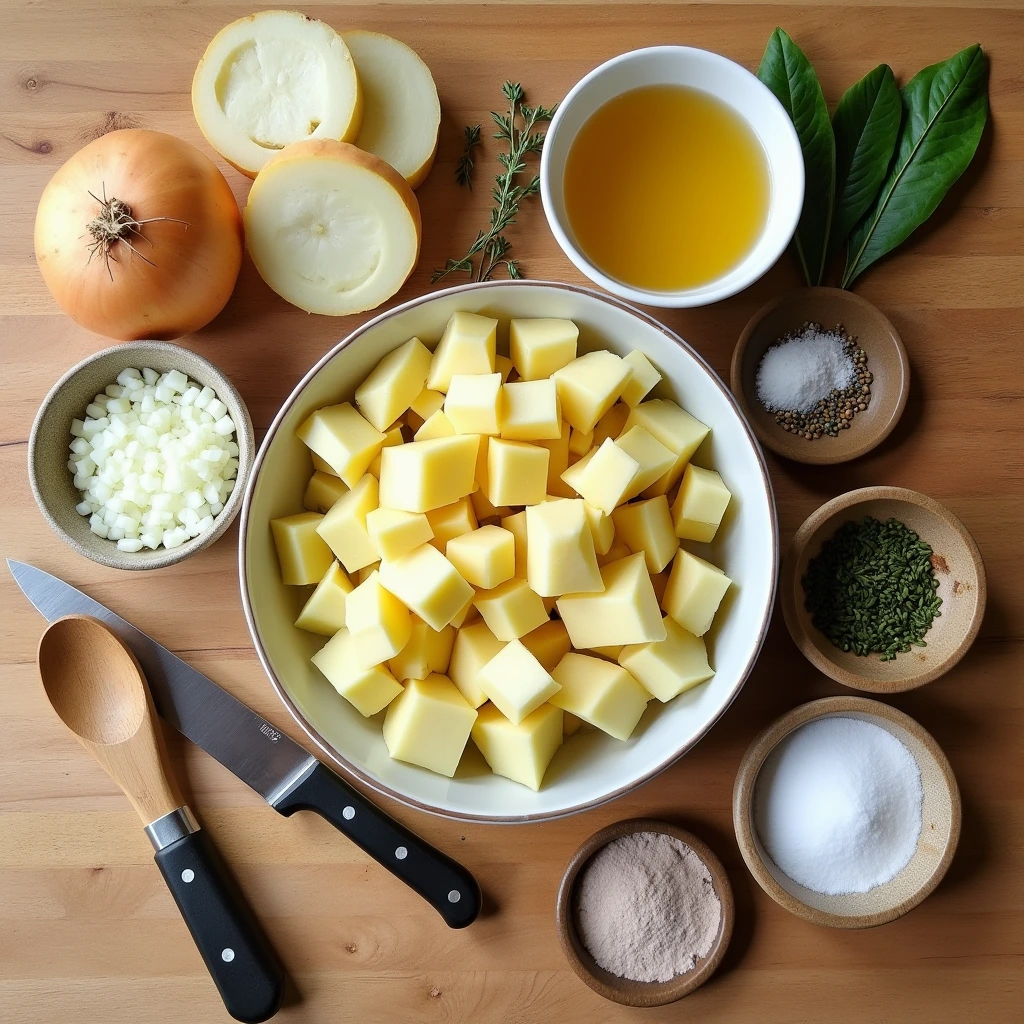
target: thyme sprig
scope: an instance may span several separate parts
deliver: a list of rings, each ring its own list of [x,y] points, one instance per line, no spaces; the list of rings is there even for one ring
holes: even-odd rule
[[[507,151],[499,152],[497,158],[502,169],[496,176],[492,193],[493,205],[488,228],[478,232],[466,255],[459,259],[449,258],[444,268],[434,272],[431,282],[437,282],[453,273],[467,273],[473,281],[489,281],[498,269],[504,265],[509,278],[516,279],[522,276],[518,262],[510,257],[511,244],[503,233],[517,220],[521,201],[539,192],[540,180],[536,174],[524,182],[521,177],[527,169],[527,156],[542,151],[546,130],[539,128],[554,117],[555,108],[531,107],[525,103],[525,94],[521,84],[506,81],[501,90],[509,104],[505,113],[490,112],[497,130],[492,135],[497,141],[507,143]],[[468,146],[472,129],[466,129],[467,150],[457,170],[457,180],[462,184],[461,175],[466,158],[470,160],[468,171],[472,171],[472,147]]]
[[[464,131],[465,142],[463,153],[456,168],[455,177],[458,184],[472,191],[472,174],[474,163],[473,150],[482,145],[481,138],[481,124],[471,126],[465,126]]]

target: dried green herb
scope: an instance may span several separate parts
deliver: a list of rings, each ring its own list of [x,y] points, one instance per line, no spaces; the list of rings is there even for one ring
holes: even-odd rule
[[[492,192],[493,204],[488,229],[480,230],[465,256],[459,259],[449,258],[443,269],[435,271],[431,282],[436,282],[453,273],[467,273],[473,281],[489,281],[500,267],[504,266],[509,277],[515,279],[522,276],[518,262],[509,256],[511,245],[503,233],[516,221],[521,201],[539,192],[539,176],[535,175],[524,183],[520,178],[527,169],[527,156],[541,153],[546,132],[538,127],[550,121],[556,108],[526,106],[524,90],[519,83],[505,82],[501,90],[509,105],[505,113],[490,112],[497,129],[492,137],[507,144],[507,151],[499,152],[497,159],[502,169],[496,176]],[[467,143],[471,133],[467,129]]]
[[[935,594],[939,584],[933,571],[931,547],[901,521],[892,518],[884,523],[869,516],[860,521],[846,522],[822,547],[820,553],[810,561],[801,582],[805,595],[805,607],[812,617],[812,624],[840,649],[863,657],[876,652],[884,662],[910,650],[912,646],[927,647],[924,637],[940,613],[941,599]]]
[[[473,126],[465,126],[464,131],[464,149],[456,168],[455,175],[456,183],[472,191],[472,173],[474,166],[473,151],[481,145],[481,124]]]

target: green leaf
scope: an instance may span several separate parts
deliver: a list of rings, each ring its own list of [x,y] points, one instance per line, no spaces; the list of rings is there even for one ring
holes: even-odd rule
[[[876,197],[886,176],[895,149],[901,121],[901,99],[891,68],[882,63],[850,88],[842,97],[832,119],[836,150],[836,197],[830,239],[830,254],[838,250]]]
[[[794,123],[803,152],[805,171],[805,191],[803,207],[795,238],[796,253],[808,284],[819,285],[825,270],[836,180],[836,153],[832,127],[821,89],[813,68],[801,50],[781,28],[776,28],[770,38],[757,73],[758,77],[778,98]]]
[[[899,245],[931,215],[945,194],[966,169],[977,150],[988,115],[987,60],[977,43],[941,63],[923,69],[901,90],[902,122],[894,160],[877,198],[852,232],[842,285],[847,288],[870,265]]]

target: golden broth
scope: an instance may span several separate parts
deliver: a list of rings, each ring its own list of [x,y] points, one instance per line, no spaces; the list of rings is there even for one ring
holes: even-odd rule
[[[563,182],[566,216],[579,248],[597,268],[628,285],[653,292],[695,288],[721,277],[739,263],[753,247],[766,223],[770,194],[767,164],[761,144],[746,122],[727,105],[707,93],[686,86],[654,85],[628,91],[600,107],[583,125],[569,148]]]

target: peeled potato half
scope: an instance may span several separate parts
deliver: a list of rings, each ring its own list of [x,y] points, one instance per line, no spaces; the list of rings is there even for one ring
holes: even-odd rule
[[[421,236],[419,203],[406,180],[388,163],[347,143],[325,140],[310,140],[287,147],[271,159],[253,182],[244,215],[246,243],[255,266],[266,283],[286,300],[307,311],[331,315],[344,315],[374,308],[397,293],[417,263]]]
[[[363,91],[364,103],[362,122],[355,144],[387,161],[401,173],[414,189],[423,182],[432,166],[437,147],[440,118],[440,105],[435,85],[429,69],[415,51],[399,40],[372,31],[357,30],[343,33],[343,38],[352,55]]]
[[[362,94],[353,59],[341,36],[329,26],[294,11],[266,11],[235,21],[220,31],[211,41],[196,70],[192,87],[192,104],[197,123],[211,146],[241,172],[253,178],[277,152],[289,145],[307,139],[354,140],[359,130],[362,111]]]

